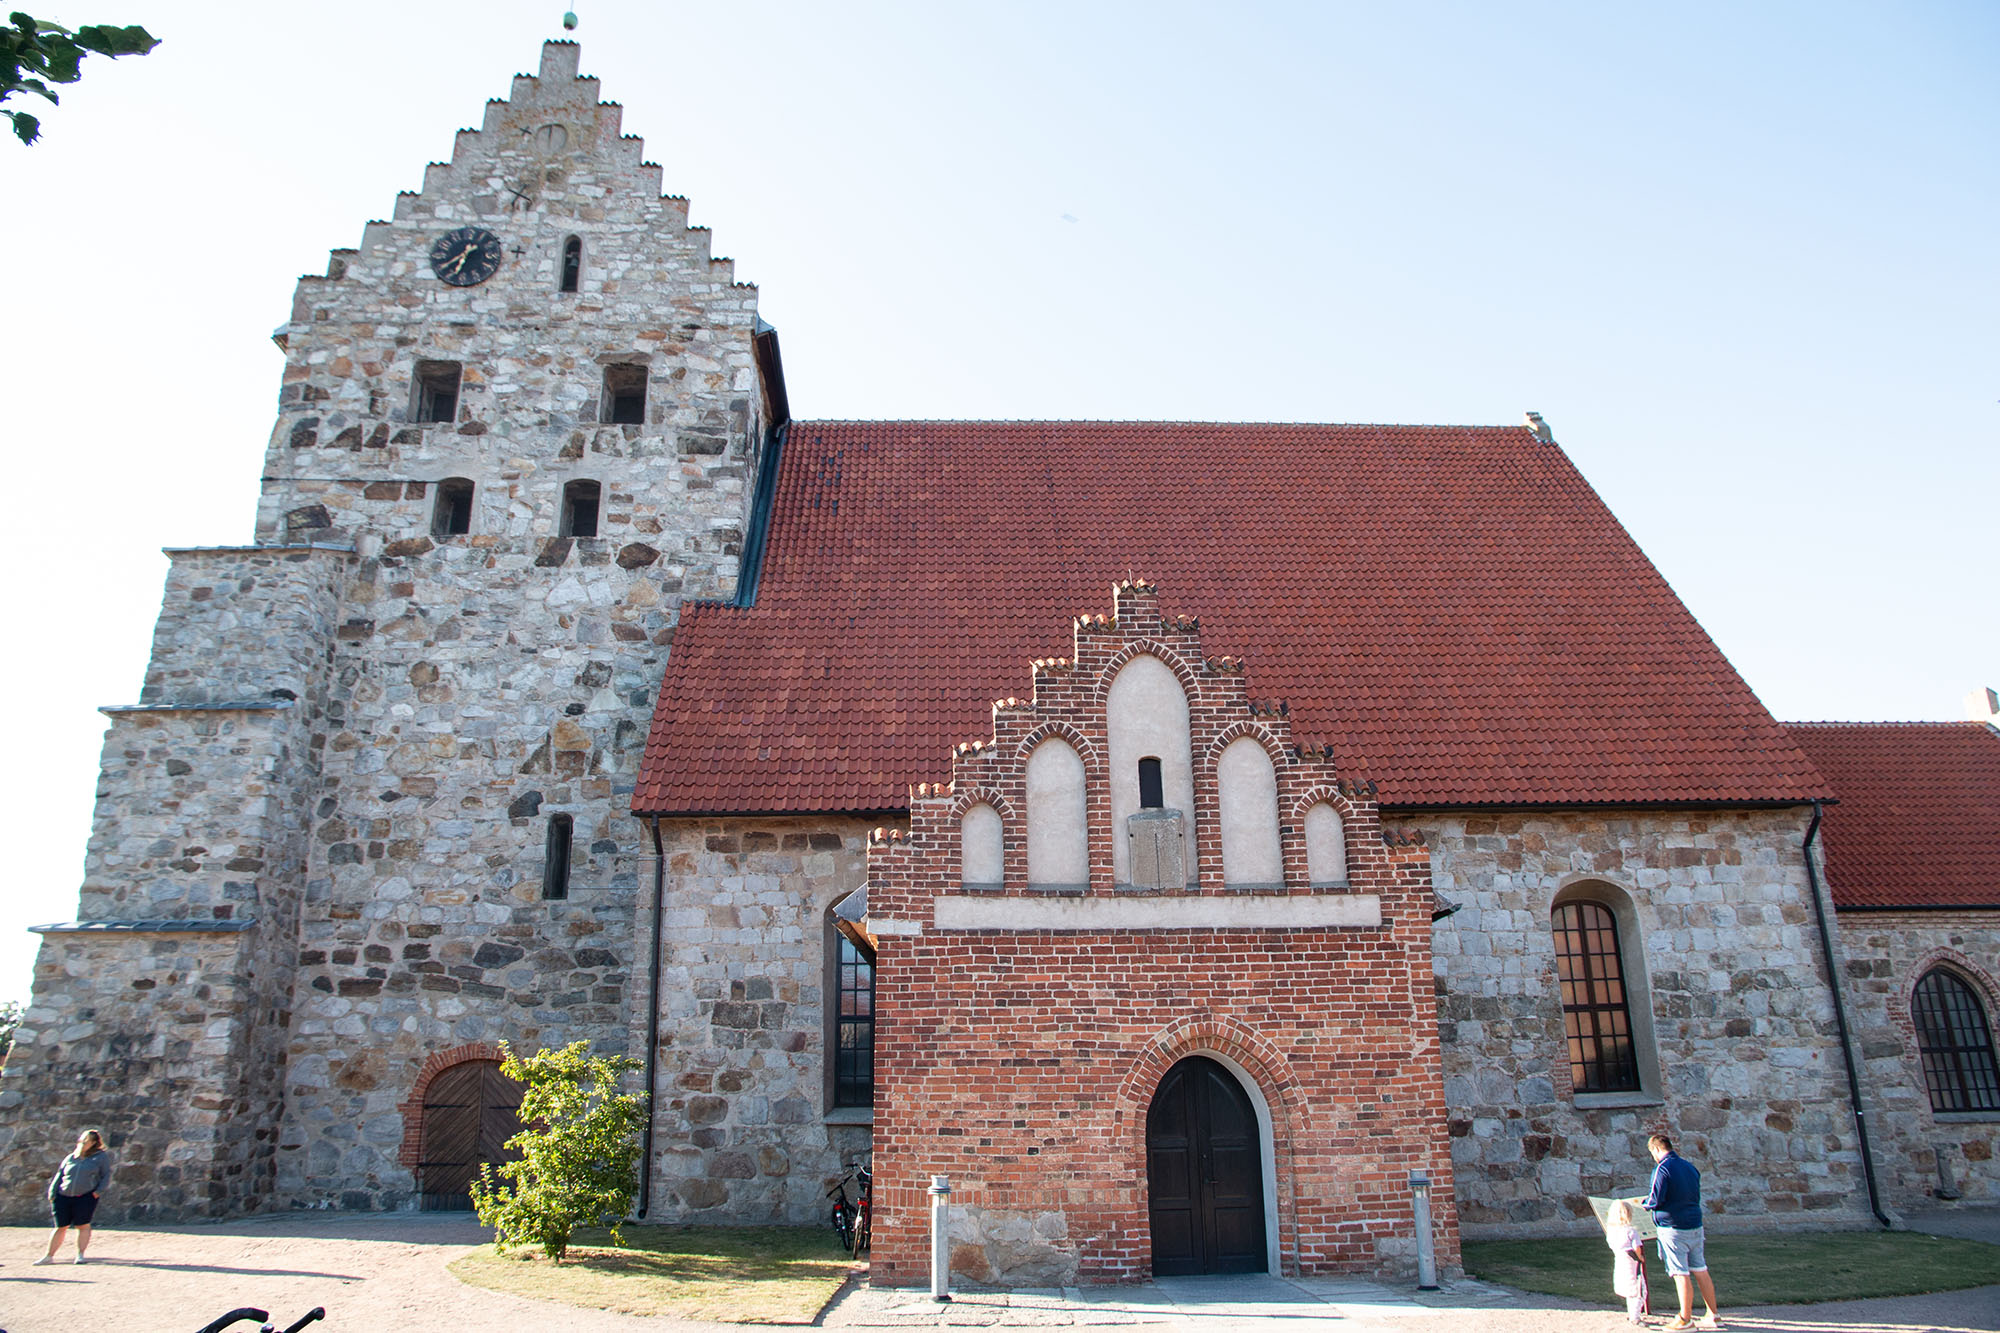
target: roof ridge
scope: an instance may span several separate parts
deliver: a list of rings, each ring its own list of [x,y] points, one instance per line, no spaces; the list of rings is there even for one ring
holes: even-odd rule
[[[933,418],[835,417],[820,419],[797,419],[792,424],[799,426],[868,425],[945,425],[968,426],[1066,425],[1109,425],[1218,427],[1272,429],[1331,428],[1470,431],[1516,431],[1533,436],[1531,429],[1518,423],[1442,423],[1358,421],[1254,421],[1245,419],[1080,417],[1048,418],[1010,417]]]

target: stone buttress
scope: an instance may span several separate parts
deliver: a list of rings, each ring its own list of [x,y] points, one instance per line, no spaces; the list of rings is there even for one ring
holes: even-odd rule
[[[290,1205],[399,1206],[411,1201],[423,1152],[421,1085],[447,1060],[591,1037],[605,1051],[627,1048],[650,849],[625,808],[682,598],[735,595],[758,463],[785,422],[775,336],[756,319],[756,295],[711,248],[591,79],[577,77],[578,47],[555,41],[423,182],[299,290],[276,340],[286,360],[251,546],[176,551],[141,704],[112,715],[79,921],[47,928],[32,1003],[0,1087],[0,1177],[10,1211],[25,1214],[80,1120],[103,1126],[122,1164],[107,1217],[163,1217]],[[485,281],[453,286],[433,262],[443,236],[470,227],[493,237],[499,262]],[[547,853],[567,839],[567,875]]]

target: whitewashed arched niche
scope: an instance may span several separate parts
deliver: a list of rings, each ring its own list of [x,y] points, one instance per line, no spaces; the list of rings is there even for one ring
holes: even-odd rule
[[[1083,889],[1088,887],[1089,871],[1085,766],[1077,751],[1062,739],[1053,737],[1039,742],[1031,753],[1026,766],[1028,882],[1031,888]]]
[[[1003,822],[999,813],[991,804],[980,802],[969,807],[961,817],[961,884],[965,887],[997,887],[1004,881],[1004,851]]]
[[[1218,759],[1217,771],[1224,884],[1233,887],[1282,887],[1283,865],[1279,831],[1276,769],[1261,741],[1244,735],[1229,744]]]
[[[1309,882],[1315,886],[1346,885],[1348,880],[1343,820],[1330,802],[1320,801],[1309,807],[1304,820],[1304,834],[1306,845]]]
[[[1164,807],[1182,811],[1186,848],[1195,849],[1195,803],[1188,700],[1180,679],[1162,659],[1142,652],[1122,666],[1113,680],[1106,699],[1114,877],[1119,884],[1131,883],[1130,851],[1126,835],[1127,819],[1140,809],[1139,760],[1146,758],[1160,759]],[[1195,857],[1186,858],[1189,880],[1195,877]]]

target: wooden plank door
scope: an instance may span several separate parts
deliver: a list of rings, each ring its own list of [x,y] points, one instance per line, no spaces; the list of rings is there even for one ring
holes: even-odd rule
[[[1155,1275],[1259,1272],[1267,1269],[1260,1131],[1250,1099],[1236,1078],[1217,1061],[1192,1056],[1174,1066],[1162,1082],[1149,1109],[1147,1128],[1149,1203]]]
[[[449,1067],[436,1076],[426,1090],[423,1112],[423,1154],[417,1170],[422,1210],[460,1211],[471,1209],[470,1185],[482,1163],[498,1163],[515,1157],[504,1145],[520,1128],[517,1113],[523,1087],[502,1074],[497,1061],[469,1061]]]

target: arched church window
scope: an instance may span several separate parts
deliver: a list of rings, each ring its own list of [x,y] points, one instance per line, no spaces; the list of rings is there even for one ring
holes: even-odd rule
[[[1922,1066],[1932,1109],[1936,1112],[2000,1112],[2000,1084],[1990,1026],[1978,993],[1959,975],[1941,966],[1924,974],[1913,993],[1912,1009]]]
[[[545,859],[542,898],[546,900],[567,899],[570,885],[573,838],[573,816],[566,813],[557,813],[550,816],[545,841]]]
[[[1224,883],[1236,887],[1265,887],[1282,885],[1284,874],[1279,830],[1276,771],[1268,753],[1258,740],[1243,735],[1226,747],[1218,760],[1217,771]]]
[[[1079,889],[1088,886],[1089,874],[1086,803],[1086,772],[1080,755],[1062,739],[1052,738],[1039,743],[1030,755],[1026,766],[1028,879],[1030,888]]]
[[[968,887],[998,887],[1004,880],[1004,842],[1001,816],[992,805],[982,802],[969,807],[961,818],[961,885]]]
[[[645,420],[646,397],[649,371],[646,365],[615,364],[605,367],[602,400],[602,422],[614,424],[643,424]]]
[[[598,535],[602,488],[599,482],[592,480],[575,480],[564,486],[560,530],[560,536],[593,537]]]
[[[873,1096],[873,1037],[874,957],[838,928],[829,914],[828,923],[830,964],[827,1048],[831,1053],[831,1106],[871,1108]]]
[[[1318,802],[1308,810],[1304,823],[1309,882],[1315,886],[1345,885],[1348,881],[1343,822],[1339,814],[1329,802]]]
[[[469,479],[461,477],[445,478],[437,484],[431,527],[434,536],[454,536],[469,534],[474,494],[474,483]]]
[[[1556,906],[1553,918],[1557,968],[1573,1087],[1578,1093],[1637,1092],[1641,1085],[1617,923],[1611,911],[1600,902],[1579,899]]]
[[[580,237],[570,235],[564,243],[562,261],[560,291],[566,293],[574,293],[579,290],[582,260],[582,243]]]
[[[413,394],[410,413],[412,420],[418,423],[448,423],[456,421],[462,376],[462,363],[451,361],[421,360],[416,363],[413,380]]]

